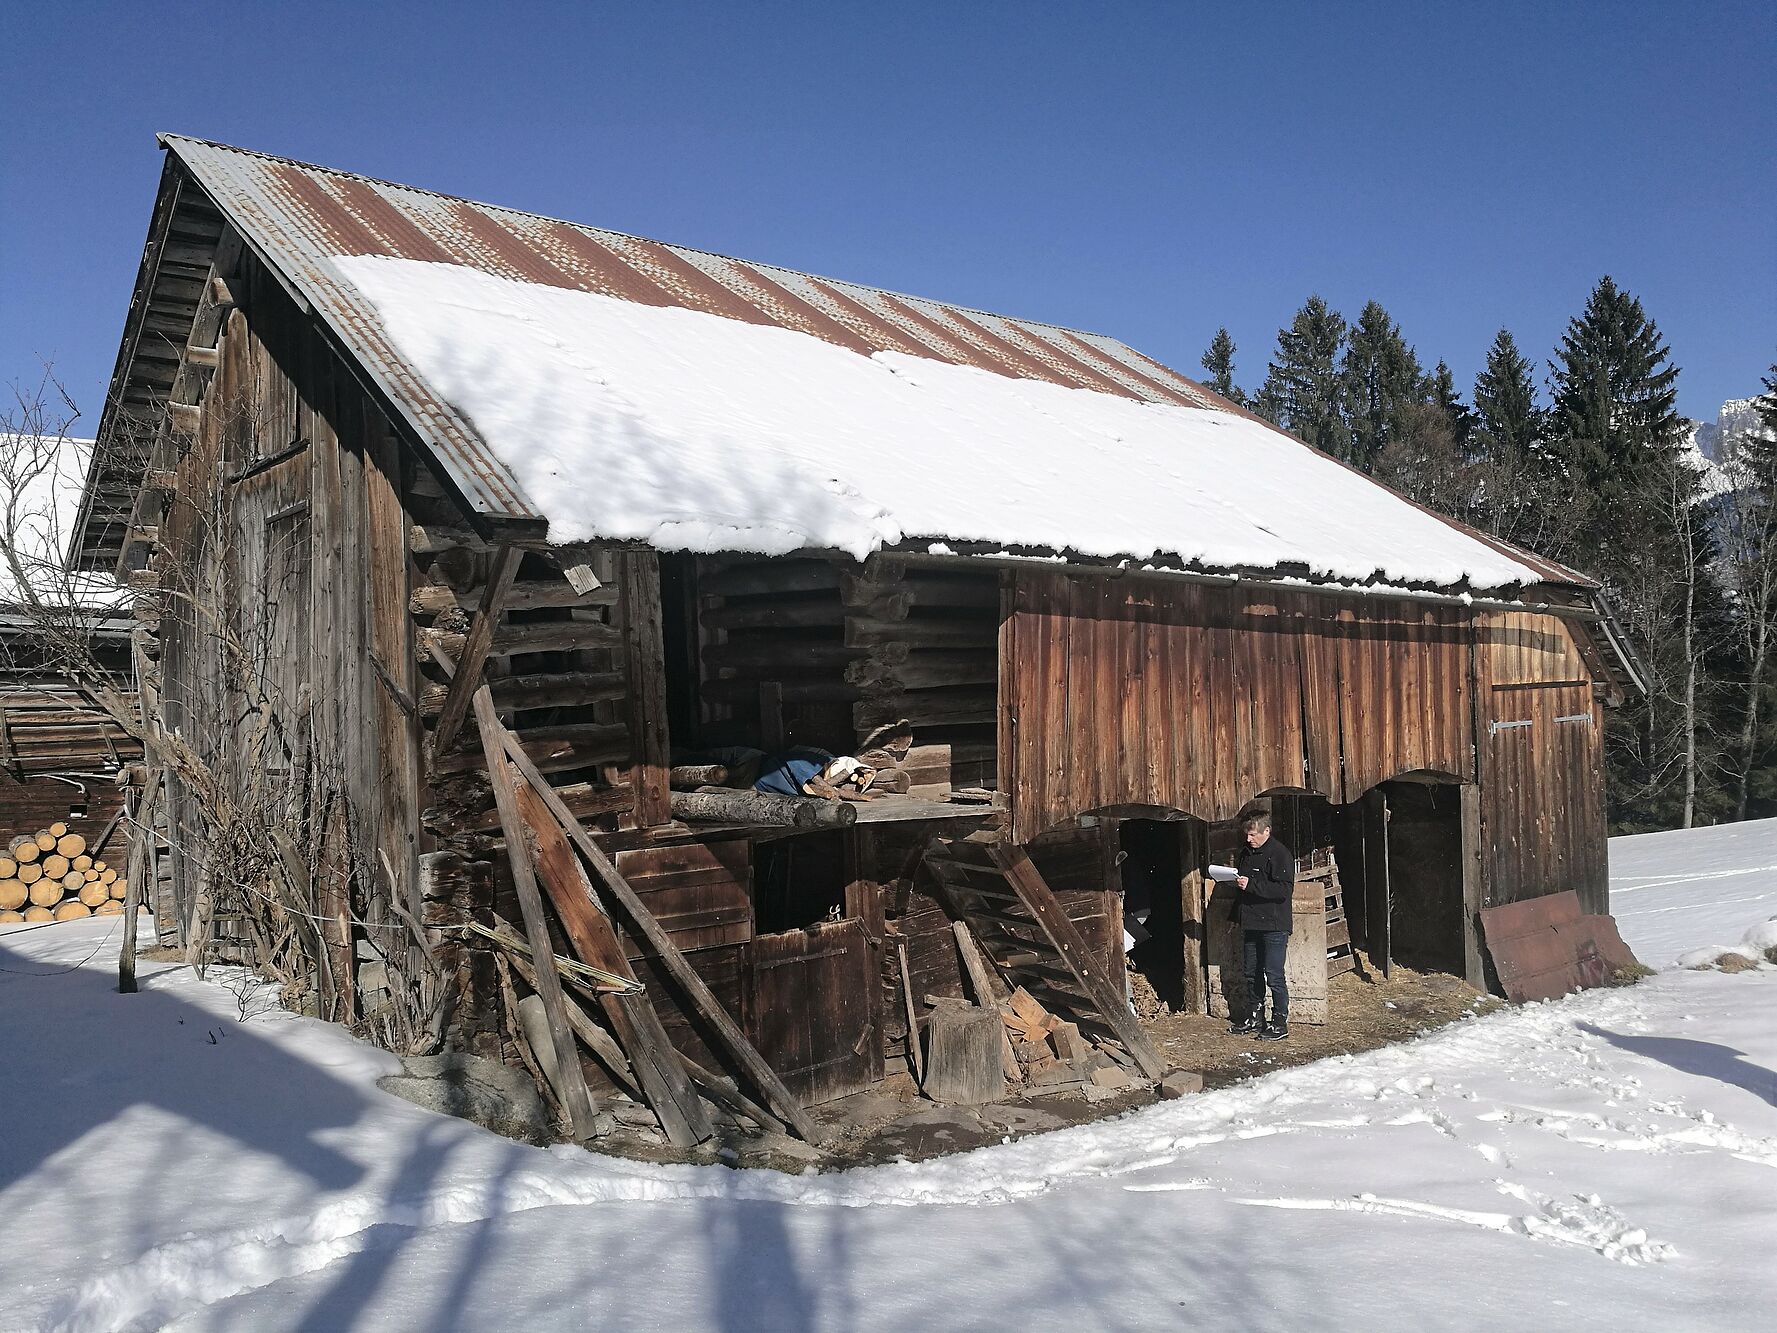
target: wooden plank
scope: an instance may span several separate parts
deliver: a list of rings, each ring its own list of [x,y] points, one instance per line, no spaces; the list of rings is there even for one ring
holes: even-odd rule
[[[824,1138],[819,1128],[756,1050],[666,933],[658,925],[607,854],[601,849],[534,767],[514,737],[501,729],[506,757],[542,799],[571,842],[629,918],[628,924],[648,943],[673,979],[682,987],[696,1012],[713,1030],[727,1052],[771,1106],[805,1141],[818,1144]]]
[[[1099,1019],[1111,1029],[1150,1079],[1163,1079],[1169,1067],[1139,1026],[1120,990],[1112,988],[1105,973],[1037,870],[1026,851],[1015,845],[997,844],[992,847],[995,860],[1020,895],[1074,975],[1082,990],[1092,998]]]
[[[534,840],[537,872],[554,905],[562,928],[582,961],[628,979],[636,977],[578,859],[538,793],[527,783],[518,783],[515,792],[518,811]],[[648,1101],[674,1146],[690,1147],[709,1138],[714,1131],[705,1109],[668,1038],[646,991],[624,994],[601,992],[599,1001],[644,1088]],[[491,699],[484,719],[478,690],[477,722],[484,727],[492,716]]]
[[[515,578],[523,558],[523,550],[507,545],[497,555],[495,573],[486,586],[477,612],[461,651],[456,657],[455,672],[433,733],[433,753],[442,754],[449,749],[469,711],[471,699],[481,683],[483,668],[492,645],[496,626],[503,612],[502,600]]]
[[[499,811],[512,876],[533,958],[552,959],[554,951],[533,866],[531,840],[519,806],[510,748],[501,744],[507,734],[496,718],[489,693],[484,686],[474,691],[473,704],[487,760],[487,769]],[[563,1079],[562,1099],[576,1140],[584,1142],[595,1136],[597,1109],[580,1066],[559,977],[553,967],[537,967],[538,993],[544,1002],[553,1047]]]
[[[652,827],[671,821],[668,775],[669,753],[665,691],[665,663],[658,558],[652,551],[624,550],[616,556],[619,605],[625,630],[624,649],[629,691],[628,721],[632,740],[631,785],[635,795],[634,819],[639,827]]]

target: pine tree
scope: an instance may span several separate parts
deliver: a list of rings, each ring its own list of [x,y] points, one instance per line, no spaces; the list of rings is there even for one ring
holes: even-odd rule
[[[1462,401],[1454,382],[1454,376],[1446,362],[1440,359],[1431,375],[1425,381],[1424,398],[1440,411],[1448,424],[1459,453],[1467,453],[1473,428],[1473,413]]]
[[[1259,411],[1306,442],[1335,457],[1349,461],[1349,433],[1344,416],[1339,360],[1345,337],[1346,321],[1316,294],[1297,312],[1290,327],[1279,331],[1277,353],[1270,364],[1257,401]]]
[[[1575,502],[1573,481],[1543,447],[1548,417],[1537,405],[1532,363],[1522,355],[1509,331],[1499,330],[1474,385],[1474,422],[1470,447],[1477,474],[1474,514],[1484,527],[1523,546],[1558,559],[1575,557],[1576,551],[1567,540],[1574,532],[1575,518],[1586,506]]]
[[[1677,368],[1669,363],[1669,350],[1640,302],[1606,276],[1594,288],[1582,313],[1570,322],[1552,363],[1551,447],[1574,488],[1573,547],[1587,571],[1600,576],[1648,671],[1648,693],[1613,712],[1607,732],[1613,813],[1619,825],[1688,826],[1698,817],[1710,741],[1708,717],[1716,688],[1712,664],[1724,619],[1711,573],[1713,537],[1697,474],[1681,454],[1681,422],[1675,409]]]
[[[1575,475],[1611,510],[1636,490],[1638,469],[1678,446],[1680,421],[1675,409],[1677,367],[1669,364],[1669,350],[1637,298],[1619,289],[1608,275],[1595,286],[1581,315],[1571,320],[1552,364],[1552,428]]]
[[[1372,471],[1379,457],[1400,431],[1403,414],[1408,407],[1420,400],[1421,371],[1416,356],[1379,302],[1367,302],[1351,331],[1341,370],[1343,405],[1350,437],[1350,460],[1366,471]]]
[[[1239,405],[1246,405],[1246,397],[1234,382],[1234,357],[1236,346],[1227,329],[1223,327],[1218,329],[1209,348],[1201,358],[1200,365],[1210,373],[1205,383],[1212,391]]]
[[[1542,431],[1542,416],[1536,405],[1531,362],[1521,354],[1510,332],[1502,328],[1497,332],[1482,371],[1476,377],[1473,392],[1475,419],[1475,443],[1483,458],[1496,461],[1528,459]]]

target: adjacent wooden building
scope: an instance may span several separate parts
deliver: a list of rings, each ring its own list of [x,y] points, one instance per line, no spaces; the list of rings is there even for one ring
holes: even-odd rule
[[[441,1041],[510,1055],[500,977],[469,921],[519,920],[530,872],[505,856],[522,809],[499,800],[506,769],[550,786],[552,806],[598,845],[579,854],[597,881],[601,856],[647,909],[652,928],[616,913],[617,941],[675,1047],[708,1069],[748,1077],[655,930],[800,1099],[817,1103],[871,1083],[906,1056],[907,996],[964,993],[951,927],[960,887],[998,870],[957,850],[948,869],[931,864],[932,841],[986,831],[1034,865],[1093,956],[1121,985],[1126,917],[1144,923],[1139,962],[1180,1005],[1207,1005],[1209,869],[1243,805],[1268,798],[1287,842],[1337,855],[1352,935],[1372,955],[1486,980],[1475,917],[1483,907],[1567,889],[1606,911],[1601,709],[1635,682],[1588,579],[1418,510],[1363,480],[1364,502],[1519,574],[1510,585],[1431,577],[1333,578],[1302,563],[1166,557],[1153,543],[1115,557],[1062,538],[1040,547],[961,521],[842,552],[783,539],[738,549],[584,529],[566,482],[522,467],[491,412],[464,407],[388,305],[371,299],[366,258],[416,280],[470,276],[541,303],[591,293],[604,316],[734,321],[766,347],[879,360],[908,380],[924,365],[969,372],[959,383],[1127,413],[1137,425],[1203,419],[1261,438],[1241,410],[1114,340],[949,307],[485,206],[198,141],[172,137],[79,526],[81,558],[120,571],[148,594],[137,646],[163,720],[244,788],[283,780],[305,808],[337,1017],[366,1021],[399,995],[417,921],[451,973]],[[808,828],[675,819],[668,775],[675,755],[727,744],[812,744],[843,753],[902,719],[913,737],[893,759],[899,793],[848,809],[855,819]],[[684,482],[612,428],[575,484],[688,527]],[[216,590],[228,641],[153,591],[173,578]],[[1135,495],[1145,477],[1118,448],[1081,447],[1074,468]],[[191,927],[217,891],[173,840],[180,920]],[[193,795],[169,773],[169,827],[194,824]],[[256,936],[210,919],[203,926],[248,959]],[[482,684],[499,724],[478,725],[470,692]],[[695,360],[659,370],[703,393]],[[1303,467],[1332,466],[1291,440]]]

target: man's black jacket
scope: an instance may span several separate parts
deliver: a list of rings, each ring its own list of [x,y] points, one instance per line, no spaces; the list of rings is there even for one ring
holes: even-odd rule
[[[1238,858],[1236,869],[1249,880],[1239,897],[1239,919],[1241,927],[1248,930],[1287,931],[1291,929],[1292,903],[1294,884],[1294,859],[1290,851],[1274,835],[1256,848],[1246,847]]]

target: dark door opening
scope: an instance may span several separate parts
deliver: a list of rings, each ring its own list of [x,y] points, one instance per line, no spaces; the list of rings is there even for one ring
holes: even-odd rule
[[[1388,914],[1392,956],[1406,966],[1419,970],[1465,975],[1461,810],[1461,788],[1458,784],[1397,781],[1381,785],[1388,809],[1386,870],[1394,909]]]
[[[1185,925],[1181,836],[1184,828],[1181,822],[1132,819],[1119,821],[1118,830],[1124,929],[1136,942],[1127,952],[1132,967],[1151,985],[1157,997],[1174,1012],[1186,1008],[1185,959]]]

